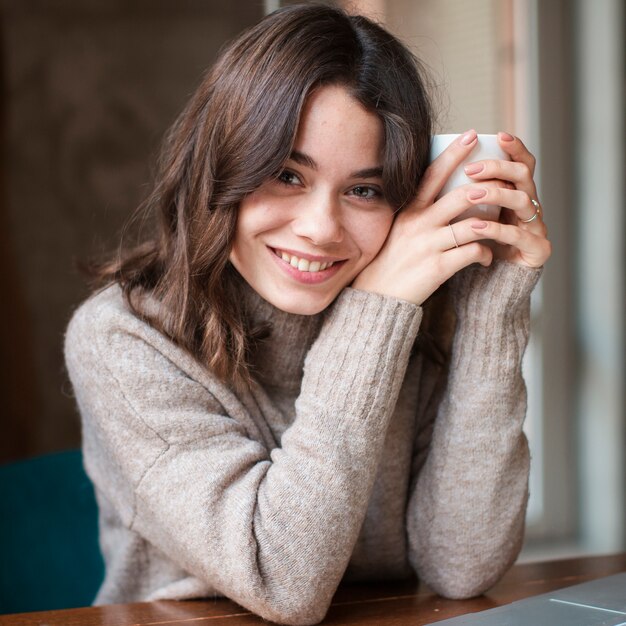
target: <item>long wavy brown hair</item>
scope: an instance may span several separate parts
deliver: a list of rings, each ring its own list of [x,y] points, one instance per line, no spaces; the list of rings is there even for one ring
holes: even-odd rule
[[[383,182],[385,196],[399,210],[412,198],[427,164],[433,121],[425,71],[412,54],[385,29],[362,16],[354,16],[329,6],[308,4],[287,7],[272,13],[227,46],[201,83],[165,138],[154,188],[141,209],[157,217],[152,231],[131,245],[123,243],[113,259],[91,266],[91,274],[99,285],[118,282],[131,308],[193,355],[221,379],[239,388],[250,383],[249,356],[255,339],[238,296],[238,282],[242,279],[228,261],[240,202],[278,172],[291,153],[303,104],[311,90],[322,85],[341,84],[367,109],[378,114],[384,129]],[[147,316],[141,309],[137,295],[150,293],[161,303],[159,315]]]

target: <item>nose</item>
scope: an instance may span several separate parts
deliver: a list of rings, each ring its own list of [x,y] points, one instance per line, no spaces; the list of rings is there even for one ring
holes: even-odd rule
[[[341,216],[341,202],[331,192],[321,192],[310,194],[298,204],[296,217],[292,224],[292,228],[295,234],[310,241],[317,246],[322,246],[339,243],[343,240],[344,232]]]

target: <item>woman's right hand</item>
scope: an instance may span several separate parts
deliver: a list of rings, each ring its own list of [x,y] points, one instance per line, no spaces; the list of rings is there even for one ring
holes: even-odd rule
[[[480,242],[481,236],[469,225],[477,219],[468,219],[455,223],[452,229],[449,223],[473,205],[467,198],[471,188],[479,186],[471,184],[458,187],[436,200],[445,183],[456,167],[466,158],[476,145],[477,135],[473,129],[459,137],[430,164],[423,177],[414,200],[398,213],[383,247],[369,265],[362,270],[351,285],[354,288],[399,298],[420,305],[443,283],[462,268],[474,263],[489,267],[493,258],[492,249]],[[502,180],[480,181],[481,188],[506,186]]]

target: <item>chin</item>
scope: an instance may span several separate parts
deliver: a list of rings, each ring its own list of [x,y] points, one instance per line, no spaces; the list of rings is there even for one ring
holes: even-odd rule
[[[297,293],[293,294],[285,293],[277,294],[260,294],[270,303],[277,308],[287,313],[308,316],[316,315],[324,310],[334,301],[338,294],[337,293],[321,294],[305,294]]]

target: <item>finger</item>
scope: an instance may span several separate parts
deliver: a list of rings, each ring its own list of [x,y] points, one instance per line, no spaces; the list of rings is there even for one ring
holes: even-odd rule
[[[516,248],[526,264],[532,267],[539,267],[545,264],[551,253],[551,243],[543,236],[517,226],[493,222],[473,220],[466,220],[469,224],[470,229],[474,231],[479,239],[489,239]],[[464,231],[459,228],[461,240],[467,236]]]
[[[506,132],[498,132],[498,141],[503,150],[510,156],[513,161],[524,163],[528,168],[533,176],[537,159],[530,153],[522,141],[518,138]]]
[[[496,179],[495,180],[483,181],[479,184],[473,184],[463,185],[456,188],[447,193],[436,201],[425,217],[432,220],[431,224],[442,226],[446,225],[452,221],[457,219],[464,211],[471,208],[476,204],[493,204],[500,206],[498,203],[487,201],[481,199],[485,194],[479,196],[477,200],[470,200],[469,195],[474,189],[478,194],[478,190],[495,189],[501,188],[506,189],[508,184],[504,181]]]
[[[483,266],[488,267],[491,263],[493,259],[493,252],[489,247],[477,241],[465,244],[458,247],[451,248],[440,255],[439,260],[442,275],[450,277],[462,269],[474,263],[478,263]]]
[[[436,232],[436,241],[435,246],[438,251],[443,252],[459,247],[469,242],[478,239],[470,229],[470,236],[468,237],[466,232],[462,232],[462,230],[467,231],[467,228],[462,228],[459,224],[461,223],[456,223],[456,231],[454,224],[449,224],[446,226],[439,228]]]
[[[504,187],[489,185],[483,185],[479,186],[472,186],[467,191],[467,200],[473,204],[484,204],[497,205],[512,210],[524,227],[539,231],[543,228],[541,214],[531,221],[528,221],[536,215],[537,209],[531,200],[530,196],[526,193],[517,189],[512,190]]]
[[[513,225],[509,225],[473,217],[440,228],[437,232],[437,244],[439,251],[445,251],[455,247],[461,247],[469,243],[499,237],[506,237],[507,241],[498,242],[515,246],[532,245],[533,239],[540,236]],[[529,237],[524,240],[520,239],[524,233]]]
[[[474,148],[477,142],[477,132],[472,129],[461,135],[457,138],[430,164],[421,180],[413,207],[419,209],[432,205],[441,190],[452,173]]]
[[[537,197],[536,187],[530,170],[525,163],[512,161],[508,161],[497,159],[492,160],[490,159],[469,163],[464,169],[467,176],[474,180],[481,180],[498,179],[512,183],[514,187],[526,193],[533,198]]]
[[[484,265],[490,265],[492,258],[492,250],[481,241],[489,238],[479,229],[474,229],[472,225],[484,223],[474,218],[469,219],[458,222],[439,229],[437,233],[437,241],[438,251],[446,254],[455,250],[464,250],[462,254],[453,256],[461,263],[465,262],[470,263],[478,262]]]

